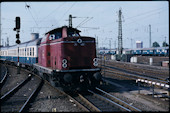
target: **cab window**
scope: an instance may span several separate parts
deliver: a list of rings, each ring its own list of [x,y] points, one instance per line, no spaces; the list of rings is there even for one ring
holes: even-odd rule
[[[58,39],[62,37],[62,33],[58,31],[59,32],[53,33],[55,34],[50,34],[49,39],[49,40],[53,40]]]
[[[69,31],[68,29],[68,37],[72,37],[75,36],[73,37],[81,36],[75,31]]]

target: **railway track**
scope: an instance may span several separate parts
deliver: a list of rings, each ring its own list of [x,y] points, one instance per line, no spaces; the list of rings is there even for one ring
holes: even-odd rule
[[[3,96],[1,96],[1,102],[3,102],[3,104],[1,104],[1,111],[6,112],[18,112],[29,111],[29,107],[30,108],[32,107],[28,104],[34,102],[36,96],[44,83],[44,80],[41,79],[42,78],[35,74],[33,74],[30,70],[22,69],[21,67],[21,71],[23,71],[27,73],[31,73],[26,79],[21,82],[16,86],[10,90],[3,91]],[[68,95],[59,88],[55,87],[52,86],[56,92],[57,93],[67,96],[69,99],[70,100],[83,111],[88,112],[89,110],[87,109],[78,102],[72,98],[72,97]],[[28,82],[32,81],[30,80],[36,80],[34,79],[39,79],[39,82],[33,83],[29,83],[30,85],[28,85]],[[19,92],[24,92],[25,93],[28,91],[32,91],[32,93],[31,92],[28,94],[24,94],[24,95],[21,93],[21,95],[20,96]],[[34,84],[37,86],[36,89],[34,85],[34,92],[33,89],[30,87],[33,85],[30,84]],[[16,68],[16,67],[9,65],[7,65],[11,67],[12,68]],[[45,80],[50,86],[51,84],[47,81]],[[9,83],[9,82],[5,84],[6,85],[10,84]],[[21,90],[25,88],[25,90]],[[7,80],[10,81],[11,79]],[[24,85],[26,85],[27,83],[27,86]],[[15,85],[14,83],[13,85]]]
[[[126,109],[126,105],[122,105],[123,107],[125,107],[124,109],[123,108],[119,108],[119,107],[113,108],[113,104],[110,104],[110,102],[107,101],[107,100],[102,100],[102,99],[100,99],[100,101],[99,101],[99,105],[97,101],[99,100],[99,98],[102,98],[102,96],[107,94],[103,94],[104,95],[96,94],[97,96],[94,96],[92,98],[97,98],[96,103],[95,104],[93,103],[92,102],[95,102],[93,99],[91,102],[89,100],[91,100],[89,98],[91,98],[91,97],[88,98],[88,97],[85,97],[86,95],[81,95],[81,94],[78,94],[78,97],[77,97],[78,99],[75,99],[75,97],[73,98],[72,97],[69,97],[70,98],[70,101],[73,101],[75,104],[78,105],[83,111],[128,111],[128,109],[129,109],[129,111],[136,111],[130,108],[127,108],[127,110],[125,110]],[[91,103],[91,104],[87,104],[82,98],[84,97],[85,98],[85,100],[88,100],[89,101],[89,103]],[[90,92],[91,95],[95,95],[93,91]],[[103,106],[107,106],[108,108],[102,108]],[[85,105],[83,106],[80,103],[84,103],[83,105]],[[100,103],[102,103],[100,107]],[[1,111],[2,111],[2,107],[1,107]],[[105,98],[108,98],[108,97],[105,97]],[[95,107],[92,107],[92,106],[95,106]],[[13,110],[15,111],[13,107]],[[111,108],[109,106],[111,106]],[[80,96],[82,96],[80,97]],[[104,105],[102,106],[102,105]],[[86,106],[84,107],[84,106]],[[102,92],[101,93],[102,93]],[[89,99],[89,100],[88,100]],[[107,101],[107,102],[106,101]],[[104,103],[105,102],[105,103]],[[85,104],[86,103],[86,104]],[[95,108],[96,107],[96,108]]]
[[[102,66],[107,66],[107,68],[114,68],[118,70],[127,72],[135,74],[143,75],[144,76],[155,77],[155,76],[160,79],[165,79],[169,77],[169,72],[168,70],[164,70],[155,68],[151,68],[148,66],[140,66],[133,64],[121,62],[118,62],[106,61],[104,65],[103,63]]]
[[[126,70],[123,68],[118,68],[114,66],[102,65],[101,67],[103,68],[102,72],[105,73],[106,73],[106,72],[111,74],[115,76],[123,77],[127,79],[131,79],[135,80],[139,78],[141,79],[145,79],[153,81],[162,83],[167,84],[168,84],[168,80],[167,82],[166,78],[163,77],[150,75],[137,72],[132,72],[128,70]]]
[[[139,111],[137,112],[141,111],[141,110],[132,106],[118,98],[98,88],[94,89],[97,91],[88,90],[88,93],[84,94],[77,94],[76,98],[75,96],[74,98],[86,107],[89,111],[96,112],[103,112],[124,111],[129,111],[127,112],[135,111]]]
[[[43,80],[38,79],[33,75],[29,74],[29,76],[23,81],[11,90],[4,94],[1,98],[1,111],[4,112],[22,112],[27,110],[30,102],[33,100],[41,88],[43,84]],[[34,85],[31,84],[36,84]]]
[[[1,70],[1,75],[0,88],[3,86],[6,80],[8,75],[6,74],[8,74],[8,70],[7,70],[6,66],[0,64],[1,67],[0,67],[2,71]],[[2,66],[3,66],[3,67],[2,68]]]
[[[136,80],[140,78],[141,79],[143,79],[157,82],[165,84],[169,84],[167,83],[169,82],[163,79],[160,79],[156,77],[152,77],[143,75],[135,74],[122,71],[117,70],[115,69],[105,68],[105,73],[108,73],[113,75],[116,76],[123,78],[129,79],[132,80]]]
[[[164,75],[164,77],[163,77],[155,75],[156,76],[152,75],[154,74],[150,75],[147,73],[142,73],[137,71],[139,70],[134,71],[128,70],[128,68],[124,66],[118,66],[117,68],[117,64],[111,66],[111,65],[106,64],[101,66],[103,67],[102,73],[106,75],[108,77],[114,78],[116,79],[121,78],[119,79],[134,80],[137,82],[133,82],[134,84],[138,83],[138,86],[141,87],[137,89],[139,89],[148,91],[147,95],[151,95],[153,97],[160,98],[162,100],[169,100],[169,94],[167,93],[169,89],[169,81],[166,80]],[[161,88],[160,91],[154,91],[155,88]],[[129,65],[130,68],[131,66],[131,68],[134,66]],[[108,82],[112,84],[110,81],[106,80]],[[147,88],[151,89],[150,91],[147,90],[149,89]],[[163,74],[160,71],[161,75]],[[143,70],[143,68],[140,69]],[[121,64],[123,65],[122,62]],[[150,70],[149,68],[148,70]],[[167,75],[166,77],[168,77]],[[121,67],[123,68],[120,68]],[[142,87],[144,88],[141,88]]]
[[[129,85],[125,85],[121,84],[117,81],[112,81],[107,78],[102,78],[104,82],[105,80],[106,84],[109,84],[117,87],[117,89],[120,89],[121,87],[121,90],[126,91],[133,91],[133,89],[138,89],[138,93],[139,94],[144,96],[147,95],[151,97],[151,98],[153,97],[158,98],[165,101],[169,100],[170,97],[168,92],[167,89],[159,89],[159,88],[154,90],[154,93],[153,90],[153,86],[149,86],[149,84],[141,84],[140,87],[136,85],[132,85],[132,84],[136,84],[136,83],[131,81],[131,86]],[[139,91],[140,89],[141,91]],[[141,92],[140,94],[139,92]],[[142,95],[142,91],[143,93]]]

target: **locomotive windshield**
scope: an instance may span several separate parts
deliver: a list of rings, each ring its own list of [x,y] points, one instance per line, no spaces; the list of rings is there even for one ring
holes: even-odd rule
[[[79,31],[78,30],[71,28],[73,29],[69,28],[68,27],[67,32],[68,37],[74,37],[72,36],[76,37],[80,36]]]
[[[81,36],[75,31],[68,31],[68,37],[77,36]]]

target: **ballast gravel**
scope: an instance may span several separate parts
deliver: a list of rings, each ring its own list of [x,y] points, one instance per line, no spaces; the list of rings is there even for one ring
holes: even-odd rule
[[[71,100],[66,96],[60,93],[54,88],[46,82],[45,82],[37,97],[36,97],[34,101],[31,105],[31,109],[30,107],[29,112],[79,112],[83,111],[74,103],[75,102]]]

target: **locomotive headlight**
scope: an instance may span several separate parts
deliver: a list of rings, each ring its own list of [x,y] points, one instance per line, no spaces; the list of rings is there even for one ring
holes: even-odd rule
[[[67,60],[65,59],[63,59],[62,62],[63,64],[67,64]]]
[[[82,43],[82,39],[79,38],[77,41],[77,43],[81,44]]]
[[[68,60],[64,59],[62,61],[62,67],[65,68],[67,67],[67,61]]]
[[[62,64],[62,67],[65,68],[67,67],[67,64]]]
[[[94,66],[98,66],[98,58],[94,58],[93,60],[93,64]]]

